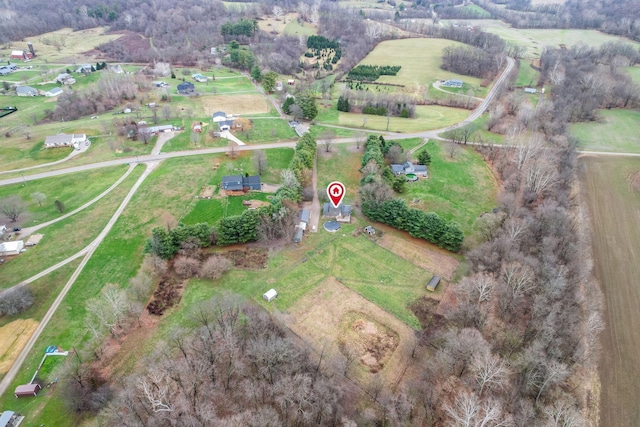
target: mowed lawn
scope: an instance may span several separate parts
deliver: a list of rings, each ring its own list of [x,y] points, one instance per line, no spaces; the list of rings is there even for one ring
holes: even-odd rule
[[[392,40],[382,42],[359,63],[363,65],[398,65],[402,67],[396,76],[382,76],[376,81],[381,83],[404,84],[406,91],[413,92],[416,86],[430,86],[435,80],[460,79],[469,84],[478,86],[482,79],[462,75],[441,69],[443,52],[444,48],[465,45],[454,41],[442,39],[425,39],[408,38],[410,39]]]
[[[333,124],[366,130],[390,131],[391,132],[406,133],[419,132],[443,128],[463,120],[470,114],[468,110],[438,106],[421,106],[416,106],[416,118],[388,117],[375,115],[338,112],[334,106],[321,109],[316,121],[320,123],[326,123]]]
[[[580,149],[585,150],[640,153],[640,111],[619,109],[613,109],[611,110],[600,110],[599,113],[601,120],[594,122],[571,124],[569,129],[571,134],[578,138],[580,142]]]
[[[7,258],[0,269],[0,288],[5,288],[11,286],[36,274],[76,253],[88,245],[99,233],[104,227],[124,198],[131,187],[142,173],[144,167],[138,166],[122,183],[106,196],[91,206],[65,219],[45,227],[37,232],[45,235],[38,245],[17,256]],[[74,184],[68,183],[76,190],[83,185],[84,181],[78,181]],[[98,194],[98,189],[91,187],[91,193]],[[106,188],[114,182],[110,181],[102,190]],[[79,199],[76,203],[77,208],[80,204]],[[124,169],[120,169],[123,174]]]
[[[526,86],[529,87],[533,87],[537,86],[538,80],[540,76],[540,72],[531,67],[531,62],[526,60],[520,59],[519,62],[519,69],[517,77],[515,82],[515,86],[520,87]]]
[[[459,153],[452,159],[449,155],[446,143],[431,141],[415,153],[414,158],[421,150],[425,149],[431,154],[432,162],[429,168],[429,178],[406,183],[406,192],[400,195],[408,205],[428,212],[432,211],[448,220],[454,220],[459,223],[465,235],[471,234],[474,223],[481,213],[489,211],[497,206],[497,187],[492,172],[484,162],[479,154],[469,147],[458,146]]]
[[[56,218],[79,207],[95,197],[108,188],[122,176],[127,170],[127,166],[115,166],[117,167],[106,168],[49,178],[45,178],[18,184],[4,186],[0,186],[0,198],[12,196],[19,196],[27,205],[27,210],[17,222],[23,226],[30,226],[39,224]],[[60,213],[55,206],[55,199],[63,202],[66,209],[64,213]],[[46,198],[40,204],[31,196],[35,193],[42,193]],[[77,184],[82,182],[82,191],[78,191]]]

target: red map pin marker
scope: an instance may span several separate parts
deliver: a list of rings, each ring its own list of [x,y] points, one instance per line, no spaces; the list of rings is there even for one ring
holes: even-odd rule
[[[346,190],[344,185],[341,182],[335,181],[330,183],[327,187],[327,194],[334,208],[337,208],[342,201],[345,195]]]

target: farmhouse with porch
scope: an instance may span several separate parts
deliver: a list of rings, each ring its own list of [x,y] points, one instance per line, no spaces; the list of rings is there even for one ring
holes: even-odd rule
[[[53,148],[71,146],[77,148],[81,145],[80,144],[87,141],[86,134],[66,134],[62,133],[60,134],[51,136],[47,136],[44,143],[44,148]]]

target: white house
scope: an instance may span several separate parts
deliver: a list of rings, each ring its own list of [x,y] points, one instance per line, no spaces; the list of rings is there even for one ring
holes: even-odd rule
[[[76,72],[79,73],[85,73],[83,72],[90,73],[91,71],[92,65],[88,64],[82,64],[78,69],[77,67]]]
[[[212,118],[213,122],[221,122],[227,120],[227,115],[226,113],[221,111],[218,111],[213,113]]]
[[[59,95],[63,93],[63,90],[59,87],[55,87],[50,90],[46,92],[45,91],[45,96],[48,97],[54,97]]]
[[[0,256],[18,255],[24,247],[24,243],[21,239],[16,241],[3,242],[0,246]]]
[[[526,87],[525,89],[524,87],[524,92],[526,93],[535,94],[537,93],[537,89],[535,88]]]
[[[60,134],[51,136],[47,136],[44,143],[45,148],[54,148],[59,147],[72,146],[77,148],[82,142],[86,142],[87,140],[86,134],[66,134],[62,133]]]
[[[271,302],[273,299],[277,298],[278,295],[275,289],[272,288],[265,293],[263,295],[263,300],[264,298],[267,302]]]

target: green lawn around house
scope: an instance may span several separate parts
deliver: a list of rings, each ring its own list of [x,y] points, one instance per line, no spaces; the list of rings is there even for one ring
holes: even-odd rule
[[[406,192],[399,196],[406,201],[408,206],[420,209],[428,212],[432,211],[448,220],[454,220],[459,223],[465,235],[472,234],[474,223],[481,213],[491,211],[497,204],[497,192],[496,183],[491,170],[484,162],[481,156],[470,147],[457,146],[458,152],[453,159],[449,156],[446,143],[431,141],[415,153],[414,158],[424,148],[431,154],[432,162],[429,168],[429,178],[406,183]]]
[[[639,131],[640,115],[640,111],[620,109],[614,109],[610,110],[599,110],[599,121],[584,123],[575,123],[570,125],[569,132],[579,140],[579,146],[582,150],[605,151],[621,152],[640,153],[640,135]]]

